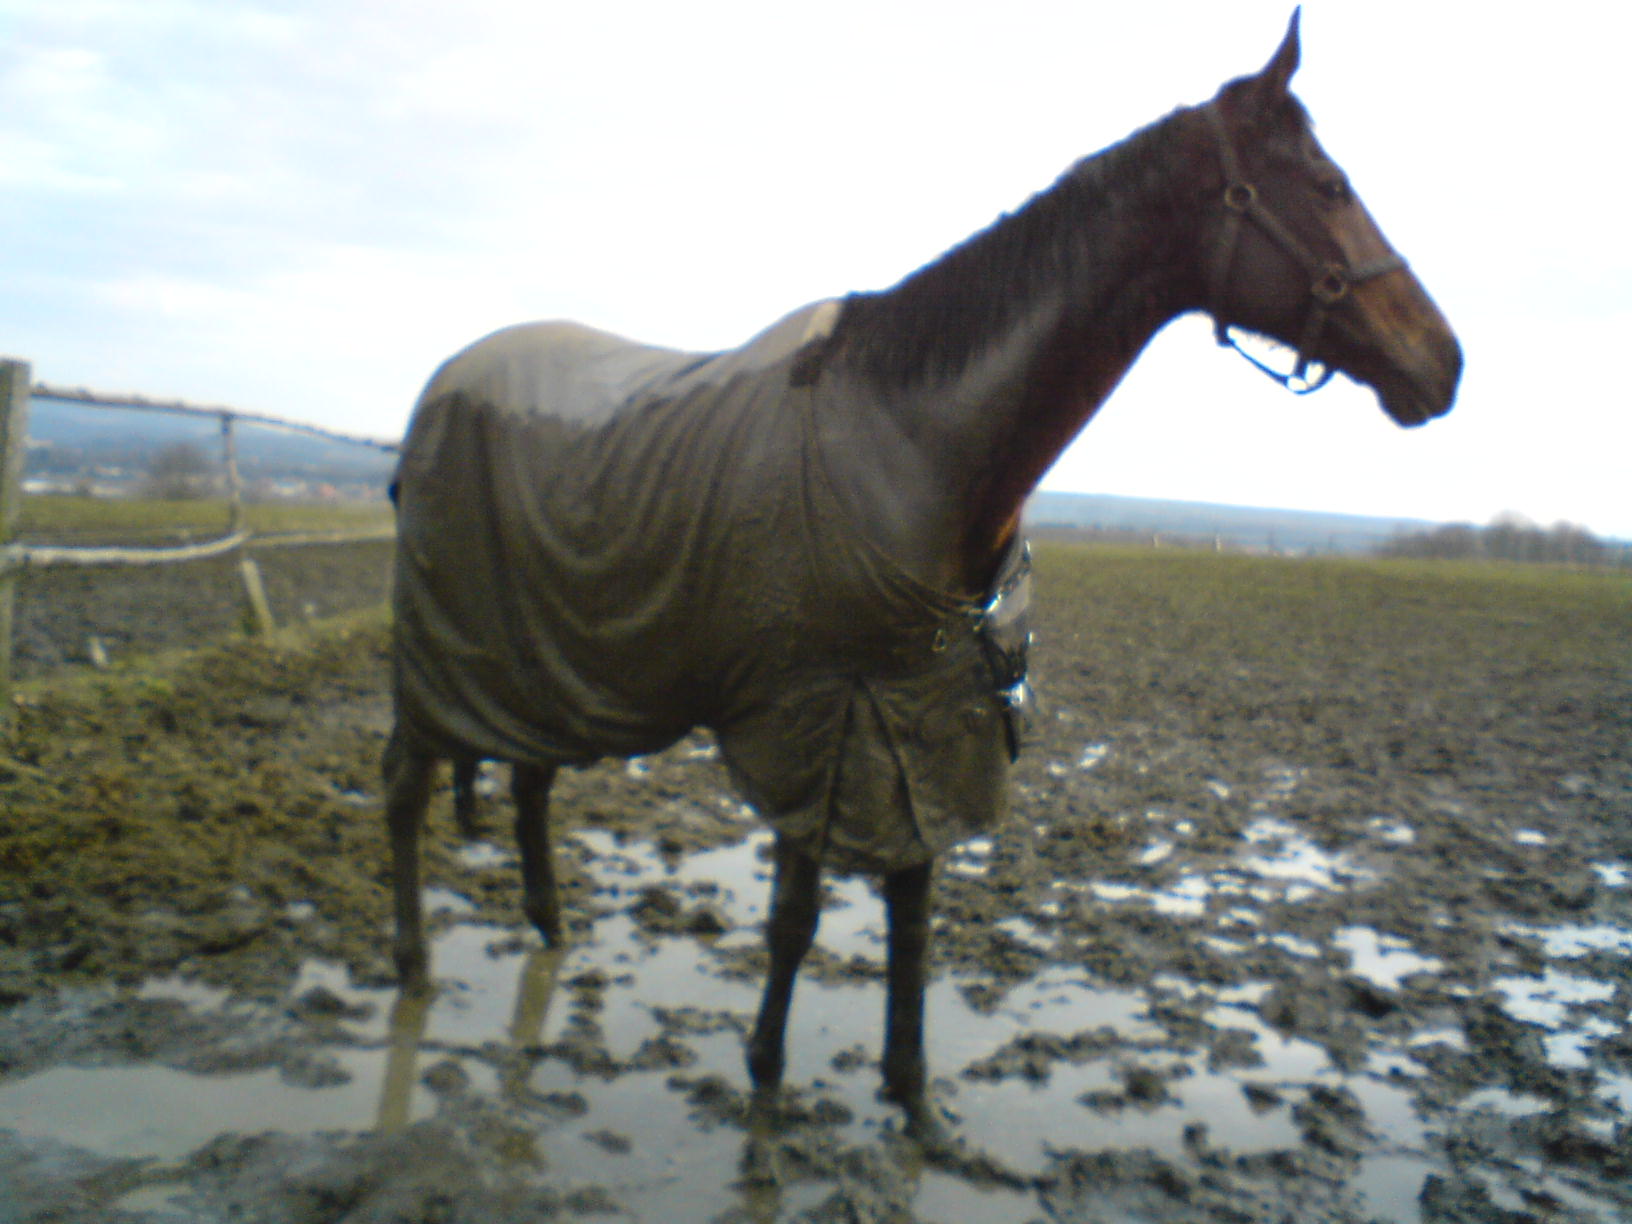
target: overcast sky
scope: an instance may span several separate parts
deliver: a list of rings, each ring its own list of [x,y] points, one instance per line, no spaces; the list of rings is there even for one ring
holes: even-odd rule
[[[1072,161],[1262,65],[1282,37],[1287,0],[848,1],[791,4],[776,0],[0,0],[0,352],[30,360],[39,381],[240,407],[388,438],[399,436],[419,387],[443,357],[494,327],[531,318],[569,317],[652,342],[699,349],[730,348],[801,302],[889,285],[1048,184]],[[1632,397],[1621,358],[1632,341],[1624,7],[1616,3],[1482,6],[1426,0],[1308,0],[1298,90],[1327,146],[1460,333],[1468,364],[1456,410],[1418,431],[1393,427],[1369,392],[1341,380],[1311,399],[1293,399],[1212,343],[1204,320],[1169,327],[1046,480],[1045,488],[1484,522],[1503,510],[1632,538]]]

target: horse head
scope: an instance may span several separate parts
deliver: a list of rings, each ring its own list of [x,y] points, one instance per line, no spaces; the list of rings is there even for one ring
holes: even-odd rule
[[[1236,344],[1228,329],[1241,328],[1293,347],[1297,355],[1291,373],[1279,373],[1255,358],[1253,362],[1296,391],[1313,391],[1337,369],[1373,389],[1392,420],[1405,427],[1420,424],[1450,409],[1461,372],[1461,351],[1449,324],[1406,264],[1388,243],[1342,171],[1314,138],[1307,113],[1288,88],[1299,61],[1298,15],[1295,11],[1283,42],[1262,72],[1227,83],[1202,110],[1210,130],[1223,185],[1202,229],[1201,267],[1206,271],[1208,305],[1220,343]],[[1325,373],[1311,379],[1310,368],[1321,367]]]

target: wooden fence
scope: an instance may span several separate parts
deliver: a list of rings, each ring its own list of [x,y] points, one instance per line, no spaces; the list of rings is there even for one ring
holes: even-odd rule
[[[156,402],[132,396],[110,397],[83,391],[31,386],[29,363],[0,358],[0,732],[10,725],[13,712],[12,691],[13,620],[18,577],[27,569],[65,566],[148,565],[202,560],[234,553],[253,624],[262,634],[276,628],[257,564],[247,549],[255,534],[247,526],[237,456],[236,423],[245,422],[393,452],[395,444],[222,407],[202,407],[173,402]],[[122,547],[72,547],[25,545],[15,541],[21,511],[23,475],[31,394],[99,407],[217,418],[220,423],[229,517],[224,535],[206,542],[162,548]],[[353,531],[293,533],[258,537],[259,546],[351,543],[391,537],[393,528],[386,525]]]

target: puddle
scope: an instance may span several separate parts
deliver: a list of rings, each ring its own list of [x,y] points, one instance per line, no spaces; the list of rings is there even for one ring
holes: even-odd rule
[[[1265,938],[1263,942],[1295,956],[1310,959],[1318,959],[1321,955],[1321,949],[1318,944],[1310,940],[1284,933],[1276,933]]]
[[[1404,978],[1419,973],[1437,973],[1444,969],[1444,963],[1436,958],[1422,956],[1414,952],[1407,941],[1391,936],[1384,936],[1369,928],[1349,927],[1333,932],[1332,943],[1349,953],[1352,973],[1386,989],[1398,990]]]
[[[1141,865],[1150,866],[1162,862],[1173,854],[1175,847],[1173,842],[1159,839],[1134,856],[1134,861]]]
[[[77,1067],[60,1066],[0,1086],[0,1123],[32,1136],[41,1136],[116,1158],[180,1159],[224,1131],[303,1133],[324,1130],[363,1131],[378,1125],[380,1096],[387,1055],[380,1051],[335,1051],[334,1058],[344,1082],[322,1088],[289,1083],[274,1069],[241,1074],[195,1074],[155,1065]],[[423,1103],[415,1107],[415,1117],[426,1113]]]
[[[1050,762],[1046,768],[1051,777],[1062,778],[1075,773],[1089,772],[1098,767],[1110,755],[1111,747],[1108,743],[1092,743],[1085,746],[1075,761],[1069,764],[1061,761]]]
[[[1352,864],[1344,854],[1325,851],[1287,822],[1270,818],[1260,818],[1247,827],[1242,835],[1249,845],[1264,847],[1259,852],[1245,856],[1241,862],[1247,872],[1285,885],[1285,899],[1289,901],[1307,899],[1320,891],[1332,891],[1349,882],[1372,878],[1371,872]]]
[[[474,870],[493,869],[510,866],[517,861],[514,853],[488,842],[469,842],[461,845],[456,852],[456,856],[464,867]]]
[[[1549,968],[1539,977],[1506,977],[1495,979],[1491,985],[1504,996],[1504,1010],[1514,1018],[1554,1030],[1568,1019],[1572,1006],[1604,1001],[1614,996],[1615,989],[1612,983],[1568,975]]]
[[[1548,1196],[1575,1213],[1575,1218],[1593,1221],[1597,1224],[1625,1224],[1626,1214],[1595,1196],[1584,1192],[1574,1186],[1554,1168],[1533,1158],[1521,1158],[1515,1162],[1516,1168],[1505,1194],[1500,1192],[1497,1185],[1492,1185],[1492,1201],[1503,1205],[1512,1204],[1509,1209],[1519,1213],[1530,1214],[1538,1197]]]
[[[1082,885],[1061,881],[1052,885],[1056,889],[1086,891],[1099,901],[1113,903],[1136,901],[1150,905],[1156,912],[1170,917],[1197,918],[1208,915],[1213,898],[1244,898],[1261,904],[1294,903],[1375,878],[1372,872],[1353,864],[1345,854],[1324,851],[1287,822],[1263,816],[1241,833],[1251,852],[1240,856],[1235,863],[1206,874],[1188,873],[1164,888],[1152,888],[1116,881],[1094,880]],[[1172,858],[1178,846],[1174,841],[1160,838],[1132,854],[1132,861],[1140,867],[1156,867]],[[1256,925],[1259,920],[1253,912],[1234,905],[1222,911],[1217,921],[1224,925]],[[1175,831],[1190,832],[1182,821]]]
[[[1384,1153],[1363,1158],[1358,1172],[1348,1183],[1358,1193],[1366,1207],[1365,1219],[1400,1224],[1422,1220],[1420,1201],[1421,1190],[1429,1177],[1436,1174],[1443,1175],[1443,1171],[1435,1162],[1424,1156],[1412,1153]]]
[[[587,868],[610,907],[572,947],[546,950],[529,931],[477,922],[470,900],[450,889],[427,889],[427,908],[445,915],[431,952],[438,993],[420,1003],[352,983],[340,966],[312,961],[299,970],[288,999],[323,991],[344,1003],[309,1062],[319,1072],[294,1078],[274,1070],[202,1075],[156,1065],[60,1067],[0,1084],[0,1125],[111,1156],[176,1162],[223,1133],[392,1130],[438,1113],[439,1097],[425,1076],[451,1063],[471,1092],[520,1100],[570,1093],[581,1111],[527,1138],[564,1190],[603,1186],[633,1219],[669,1219],[680,1202],[691,1219],[738,1218],[744,1209],[742,1129],[701,1118],[687,1085],[706,1073],[743,1087],[742,1039],[758,1004],[759,983],[741,975],[739,950],[760,940],[771,875],[768,833],[683,858],[664,857],[653,844],[583,829],[570,834],[586,852]],[[1340,1089],[1360,1104],[1369,1136],[1349,1186],[1371,1218],[1418,1221],[1420,1187],[1445,1165],[1436,1145],[1444,1120],[1425,1121],[1412,1100],[1426,1060],[1469,1048],[1455,1026],[1375,1039],[1360,1071],[1343,1071],[1322,1045],[1272,1029],[1256,1010],[1273,988],[1263,980],[1223,987],[1168,974],[1134,989],[1113,988],[1081,968],[1054,964],[1013,985],[958,971],[936,975],[926,998],[929,1057],[969,1145],[1028,1177],[1044,1170],[1054,1150],[1146,1149],[1179,1165],[1193,1160],[1198,1123],[1209,1146],[1237,1157],[1300,1147],[1314,1088]],[[1316,940],[1271,929],[1240,900],[1295,900],[1300,889],[1335,890],[1358,877],[1349,864],[1262,809],[1247,829],[1237,866],[1182,875],[1162,889],[1105,881],[1054,883],[1109,905],[1138,904],[1175,917],[1213,919],[1234,938],[1211,937],[1221,953],[1267,946],[1312,963],[1331,953]],[[898,1113],[876,1097],[885,990],[877,978],[801,977],[789,1030],[787,1082],[804,1103],[820,1102],[839,1141],[872,1146],[899,1128]],[[1578,1068],[1617,1026],[1589,1011],[1614,995],[1611,984],[1550,969],[1538,977],[1506,976],[1491,983],[1511,1016],[1543,1027],[1550,1062]],[[1033,1192],[979,1186],[947,1172],[919,1171],[912,1208],[917,1218],[966,1221],[1030,1219],[1039,1213]],[[884,960],[882,902],[865,878],[829,882],[817,941],[837,959]],[[1353,974],[1388,990],[1446,966],[1391,934],[1356,924],[1331,934]],[[716,907],[731,928],[718,940],[648,934],[630,909],[655,884]],[[1514,929],[1562,960],[1629,946],[1629,932],[1604,924]],[[232,1011],[226,992],[160,978],[133,993],[201,1013]],[[1490,1087],[1466,1097],[1458,1110],[1528,1118],[1550,1104]],[[764,1220],[815,1210],[833,1187],[820,1179],[789,1185]],[[973,879],[988,873],[994,843],[980,837],[950,855],[945,869]],[[1054,936],[1016,914],[995,924],[1016,944],[1051,954]],[[1602,1076],[1596,1090],[1607,1111],[1632,1112],[1632,1077]],[[1287,799],[1302,775],[1273,774],[1260,806]],[[507,864],[509,854],[482,844],[465,849],[467,867]],[[1161,839],[1134,853],[1146,867],[1168,862],[1178,845]],[[558,1053],[587,1045],[605,1065]],[[158,1211],[165,1187],[145,1191]],[[1008,1053],[1049,1050],[1028,1062]],[[659,1046],[668,1062],[641,1061]]]
[[[1368,821],[1366,828],[1371,835],[1382,841],[1399,845],[1415,844],[1416,832],[1410,825],[1401,820],[1380,816]]]
[[[1512,1017],[1548,1029],[1542,1040],[1548,1063],[1559,1068],[1584,1068],[1590,1064],[1589,1054],[1597,1043],[1620,1033],[1624,1025],[1599,1016],[1575,1014],[1577,1010],[1612,999],[1616,993],[1613,983],[1569,975],[1549,968],[1539,977],[1508,977],[1496,979],[1492,986],[1504,995],[1503,1008]]]
[[[946,856],[944,869],[951,874],[972,878],[984,877],[988,872],[990,866],[989,857],[993,846],[992,839],[981,835],[953,848]]]
[[[191,1008],[206,1010],[220,1007],[228,1001],[231,993],[227,990],[176,977],[149,979],[134,991],[135,997],[145,1000],[162,1000],[180,1003]]]
[[[1076,762],[1076,768],[1081,771],[1088,771],[1094,769],[1106,759],[1110,752],[1110,745],[1106,743],[1094,743],[1086,746]]]
[[[476,912],[477,906],[466,897],[451,889],[431,886],[424,889],[423,896],[423,908],[427,915],[443,914],[468,915]]]
[[[1547,1112],[1553,1108],[1553,1103],[1545,1098],[1533,1095],[1516,1093],[1500,1088],[1485,1088],[1472,1093],[1462,1100],[1463,1109],[1474,1111],[1489,1111],[1509,1117],[1524,1117]]]
[[[1632,1075],[1601,1075],[1597,1094],[1607,1105],[1625,1115],[1632,1115]]]
[[[1465,1034],[1459,1029],[1446,1028],[1419,1030],[1406,1041],[1407,1048],[1419,1048],[1442,1045],[1454,1050],[1466,1050],[1468,1046]]]
[[[1620,1026],[1595,1017],[1589,1017],[1573,1028],[1550,1034],[1542,1040],[1549,1063],[1559,1068],[1583,1068],[1590,1065],[1589,1051],[1600,1040],[1615,1036],[1620,1030]]]
[[[1632,929],[1606,924],[1567,924],[1550,927],[1538,927],[1516,923],[1507,923],[1498,928],[1504,933],[1539,939],[1548,958],[1575,959],[1600,951],[1609,951],[1632,955]]]
[[[1606,887],[1615,888],[1625,887],[1632,876],[1626,864],[1616,862],[1590,863],[1591,867]]]

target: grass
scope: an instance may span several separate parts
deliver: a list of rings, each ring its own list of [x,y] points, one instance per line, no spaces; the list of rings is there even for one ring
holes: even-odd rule
[[[112,499],[67,495],[36,495],[24,497],[18,533],[21,538],[34,543],[134,542],[225,533],[230,517],[228,502],[220,498],[182,500]],[[256,534],[315,531],[345,531],[390,524],[392,512],[388,502],[355,503],[251,503],[244,506],[247,525]]]
[[[1632,575],[1622,571],[1581,571],[1504,563],[1347,558],[1288,559],[1178,550],[1155,550],[1045,542],[1036,547],[1046,600],[1097,601],[1167,624],[1205,625],[1206,636],[1238,648],[1242,635],[1261,640],[1295,628],[1298,635],[1389,633],[1400,638],[1422,634],[1443,638],[1476,631],[1520,639],[1535,631],[1557,646],[1579,639],[1605,646],[1632,646]]]
[[[1343,558],[1285,559],[1185,551],[1157,551],[1045,542],[1037,547],[1039,636],[1055,637],[1061,651],[1078,658],[1109,658],[1160,671],[1253,667],[1288,682],[1339,687],[1354,669],[1378,669],[1454,686],[1475,671],[1491,685],[1522,684],[1538,673],[1592,676],[1623,683],[1632,675],[1632,576],[1622,571],[1585,572],[1512,564]]]

